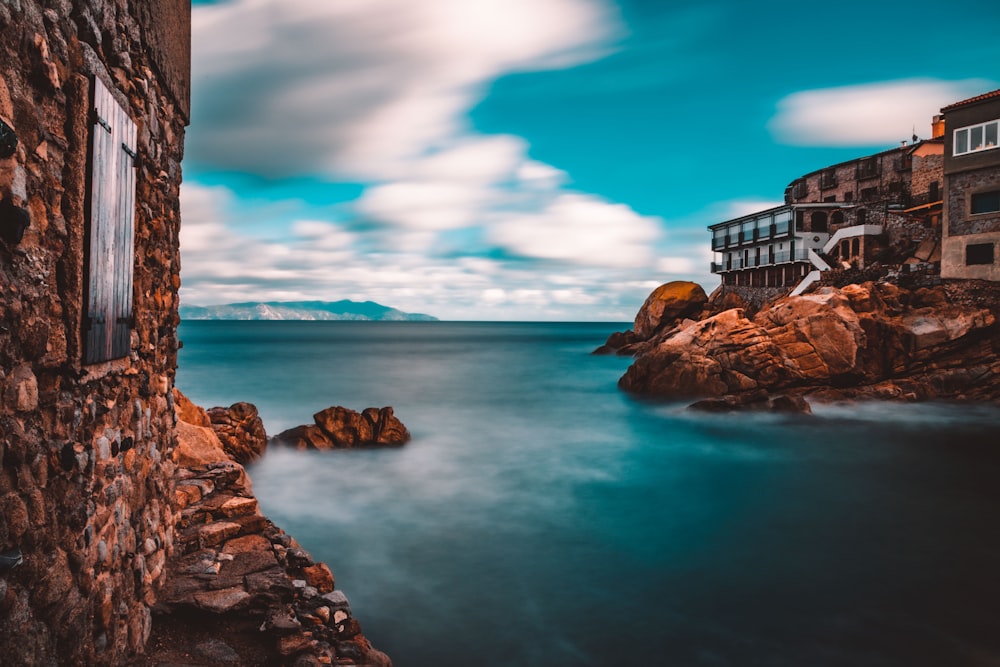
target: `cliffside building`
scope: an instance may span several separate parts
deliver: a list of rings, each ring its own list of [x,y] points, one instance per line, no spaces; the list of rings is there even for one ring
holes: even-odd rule
[[[721,276],[723,286],[756,303],[787,292],[800,293],[831,269],[865,268],[896,244],[935,238],[940,222],[942,199],[943,126],[936,122],[934,138],[816,170],[791,182],[784,192],[785,205],[711,225],[712,247],[716,257],[711,270]],[[928,250],[923,260],[934,260],[932,248]]]
[[[0,5],[0,460],[0,663],[12,665],[131,665],[150,635],[151,613],[174,534],[172,463],[176,434],[172,393],[178,348],[179,192],[184,133],[188,120],[190,68],[190,3],[185,0],[21,0]]]
[[[942,109],[945,127],[944,162],[945,189],[942,276],[948,278],[1000,280],[1000,135],[1000,89],[950,105]]]

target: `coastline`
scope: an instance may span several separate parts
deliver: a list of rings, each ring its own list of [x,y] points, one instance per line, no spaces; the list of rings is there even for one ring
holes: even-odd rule
[[[371,645],[353,616],[347,596],[335,586],[334,576],[327,564],[315,561],[308,551],[261,513],[248,475],[233,453],[231,443],[223,444],[207,412],[189,401],[175,388],[178,443],[174,453],[176,469],[174,476],[175,548],[165,567],[165,582],[159,592],[150,638],[139,666],[150,667],[166,664],[209,665],[354,665],[392,667],[391,659]]]

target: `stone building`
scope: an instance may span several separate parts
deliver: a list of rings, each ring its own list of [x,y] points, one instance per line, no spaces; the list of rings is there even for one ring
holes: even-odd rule
[[[933,138],[819,169],[794,180],[785,190],[784,205],[710,225],[713,253],[712,272],[719,274],[726,290],[739,294],[746,302],[757,304],[784,293],[801,293],[830,269],[862,269],[893,254],[893,249],[902,246],[901,252],[907,255],[909,245],[926,241],[933,247],[940,226],[942,183],[943,125],[937,121],[932,127]],[[934,248],[929,247],[918,264],[935,261]]]
[[[179,192],[184,133],[189,111],[190,3],[180,0],[19,0],[0,4],[0,328],[0,662],[11,665],[126,664],[143,647],[152,626],[150,613],[172,541],[170,456],[176,441],[172,391],[178,346],[177,327]]]
[[[944,141],[944,167],[945,189],[942,276],[948,278],[1000,280],[1000,149],[1000,89],[942,108],[945,126]]]

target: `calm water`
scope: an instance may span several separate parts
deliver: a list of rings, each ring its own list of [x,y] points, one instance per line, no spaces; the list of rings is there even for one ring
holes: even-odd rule
[[[354,408],[393,405],[414,439],[401,449],[311,453],[274,449],[250,473],[265,512],[332,568],[369,637],[401,667],[673,665],[735,666],[1000,665],[1000,413],[995,409],[932,405],[875,405],[817,410],[817,417],[692,415],[677,405],[633,400],[615,388],[628,360],[588,355],[616,326],[603,324],[185,322],[178,384],[193,400],[208,407],[246,400],[257,404],[270,434],[310,420],[312,413],[336,403]]]

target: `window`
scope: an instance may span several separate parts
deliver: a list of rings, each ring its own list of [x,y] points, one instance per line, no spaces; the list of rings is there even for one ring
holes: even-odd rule
[[[998,147],[998,133],[1000,133],[1000,119],[959,129],[954,131],[953,152],[955,156],[992,149]]]
[[[939,181],[932,181],[929,185],[929,198],[930,202],[935,202],[941,200],[939,186]]]
[[[852,202],[854,197],[854,193],[849,191],[844,193],[844,196],[843,201],[846,202]]]
[[[970,214],[979,214],[1000,212],[1000,190],[985,192],[971,194],[970,201]]]
[[[134,253],[136,125],[99,78],[93,80],[90,181],[88,193],[88,254],[86,258],[87,282],[84,363],[91,364],[128,356],[132,323],[133,262]]]
[[[860,160],[857,164],[856,169],[856,178],[862,179],[875,177],[880,174],[879,165],[877,159],[873,157]]]
[[[992,265],[994,262],[994,245],[991,243],[983,243],[979,244],[970,244],[966,246],[966,265]]]
[[[836,171],[832,169],[828,169],[821,172],[820,183],[820,188],[825,189],[836,187],[838,183]]]
[[[789,229],[789,225],[791,218],[791,210],[784,210],[774,214],[775,234],[779,235],[788,233]]]

